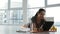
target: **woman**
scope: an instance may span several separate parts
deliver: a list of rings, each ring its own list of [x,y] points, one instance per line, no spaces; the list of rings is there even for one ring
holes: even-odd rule
[[[31,26],[34,28],[30,30],[33,32],[37,32],[44,31],[49,31],[50,28],[53,24],[53,23],[50,25],[48,25],[49,28],[47,30],[44,25],[45,25],[46,21],[45,22],[44,16],[46,11],[43,9],[39,9],[35,16],[34,16],[31,18],[32,24]],[[30,23],[28,26],[24,25],[25,28],[25,26],[31,28],[30,25]]]
[[[35,16],[31,18],[31,19],[33,26],[33,31],[39,31],[43,31],[42,26],[43,28],[43,25],[45,22],[44,16],[46,11],[43,9],[39,9]],[[37,29],[38,30],[36,30],[36,29]]]

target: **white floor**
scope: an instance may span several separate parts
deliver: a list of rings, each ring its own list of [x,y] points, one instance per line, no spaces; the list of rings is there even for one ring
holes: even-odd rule
[[[14,25],[0,25],[0,34],[60,34],[60,27],[57,27],[57,32],[44,32],[36,33],[24,32],[17,32],[15,31],[20,30],[20,26]]]

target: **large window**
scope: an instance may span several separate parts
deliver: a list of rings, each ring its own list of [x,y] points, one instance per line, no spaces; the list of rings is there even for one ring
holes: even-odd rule
[[[4,13],[6,13],[6,18],[5,16],[4,24],[7,24],[5,23],[10,24],[19,24],[23,22],[23,18],[22,14],[23,16],[23,11],[21,10],[9,10],[11,11],[8,10]]]
[[[0,11],[0,24],[21,24],[23,21],[23,11],[21,10],[9,10],[11,11],[7,10],[5,11]]]
[[[8,0],[0,0],[0,9],[7,9],[8,7]]]
[[[22,0],[11,0],[11,2],[10,3],[12,4],[10,4],[11,8],[20,8],[18,7],[22,8]]]
[[[23,10],[18,8],[22,8],[22,1],[24,0],[0,0],[0,24],[21,24],[23,21]],[[13,8],[13,9],[12,10],[12,8]],[[16,9],[16,10],[15,11],[15,9]]]
[[[58,7],[54,7],[46,8],[46,16],[49,17],[54,17],[54,21],[55,25],[60,25],[60,6]]]
[[[5,11],[0,11],[0,24],[2,24],[4,19]]]
[[[39,7],[44,7],[45,5],[44,1],[46,0],[28,0],[27,3],[28,1],[27,5],[28,3],[28,8]]]
[[[22,17],[23,13],[23,11],[21,10],[11,10],[12,14],[10,12],[11,17],[10,15],[11,18],[9,19],[13,22],[11,23],[18,24],[22,23],[23,19],[23,15]]]
[[[47,0],[47,2],[45,2],[46,0],[27,0],[27,4],[24,4],[23,1],[25,1],[26,2],[25,0],[10,0],[9,2],[8,0],[0,0],[0,24],[22,24],[21,22],[23,22],[24,21],[23,18],[25,13],[27,13],[27,17],[29,20],[31,17],[34,16],[38,10],[43,7],[43,8],[46,8],[45,10],[46,10],[46,15],[45,15],[46,17],[54,17],[54,22],[55,22],[55,25],[60,25],[59,21],[60,22],[60,18],[59,18],[60,16],[59,15],[60,14],[60,6],[58,7],[56,6],[56,7],[54,7],[54,4],[58,4],[59,5],[60,4],[60,0]],[[26,8],[27,8],[25,13],[23,12],[24,9],[23,9],[24,6],[23,6],[23,4],[25,5]],[[47,3],[48,7],[44,5]],[[53,8],[52,5],[53,5]],[[49,7],[49,6],[51,6]],[[26,6],[27,6],[27,7]],[[24,13],[24,14],[23,13]],[[25,17],[26,17],[26,16]]]
[[[60,0],[47,0],[47,4],[50,5],[56,4],[60,4]]]

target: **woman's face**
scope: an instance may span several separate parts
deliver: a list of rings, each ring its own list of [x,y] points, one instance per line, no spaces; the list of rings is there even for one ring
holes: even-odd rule
[[[40,19],[44,19],[45,12],[43,11],[40,12],[42,13],[38,13],[38,18]]]

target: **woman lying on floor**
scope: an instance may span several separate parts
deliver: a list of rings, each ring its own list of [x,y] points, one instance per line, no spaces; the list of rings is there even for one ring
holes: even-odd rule
[[[23,27],[28,27],[29,28],[33,27],[34,28],[30,30],[33,32],[37,32],[44,31],[49,31],[49,30],[53,24],[55,22],[47,23],[47,22],[44,18],[45,12],[47,12],[43,9],[39,9],[35,16],[32,17],[31,20],[32,21],[31,24],[26,25],[28,26],[24,25]]]

